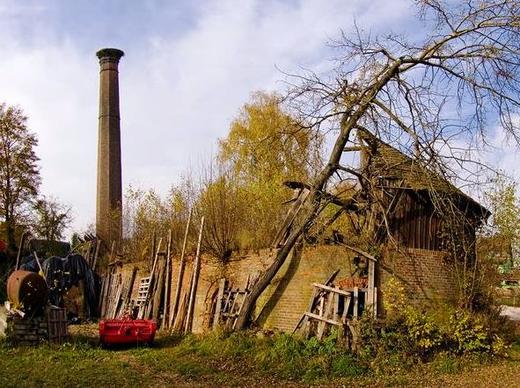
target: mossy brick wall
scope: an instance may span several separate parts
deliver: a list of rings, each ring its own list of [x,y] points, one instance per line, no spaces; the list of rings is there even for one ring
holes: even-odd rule
[[[404,285],[410,299],[417,304],[429,304],[450,301],[456,299],[456,279],[452,269],[445,259],[445,252],[439,251],[410,248],[405,248],[398,252],[396,250],[388,249],[383,253],[383,265],[379,271],[379,281],[380,291],[379,295],[380,307],[384,307],[385,289],[385,284],[387,280],[393,276],[397,277]]]
[[[279,272],[257,302],[255,313],[258,323],[264,328],[291,332],[307,307],[312,294],[312,283],[316,282],[323,283],[332,272],[339,269],[337,281],[350,276],[353,253],[339,246],[306,247],[299,256],[290,255]],[[406,249],[399,252],[392,250],[384,250],[382,262],[387,270],[379,269],[379,294],[380,310],[384,301],[385,283],[392,275],[402,279],[411,299],[419,303],[448,300],[455,297],[455,281],[452,273],[444,261],[444,253],[430,250],[414,249]],[[209,317],[208,313],[211,300],[218,287],[219,280],[225,276],[234,288],[244,288],[248,276],[253,277],[266,270],[275,258],[276,250],[262,250],[258,251],[235,253],[226,265],[214,258],[203,256],[194,312],[193,330],[198,333],[208,330]],[[193,256],[188,256],[181,290],[181,302],[184,295],[187,297],[193,266]],[[141,263],[134,287],[133,297],[135,298],[140,278],[149,274],[147,264]],[[172,294],[173,299],[179,268],[179,257],[173,259],[173,276],[171,280]],[[124,265],[124,272],[131,271],[132,265]]]
[[[340,269],[337,279],[341,279],[350,276],[350,261],[353,257],[352,253],[340,247],[334,246],[319,246],[304,249],[300,255],[290,255],[276,276],[257,302],[255,312],[255,316],[258,322],[263,328],[286,331],[292,331],[307,307],[312,294],[312,283],[323,283],[333,271]],[[207,327],[208,318],[206,314],[210,298],[217,289],[219,278],[226,277],[234,287],[244,288],[248,275],[255,276],[266,270],[274,259],[276,251],[272,250],[262,250],[262,251],[235,256],[225,265],[206,260],[201,271],[201,281],[198,288],[193,329],[197,332],[203,332]]]
[[[340,269],[337,279],[341,279],[350,276],[352,253],[343,248],[335,246],[319,246],[304,249],[301,255],[290,255],[275,278],[257,301],[255,315],[263,328],[277,330],[292,331],[294,327],[307,307],[312,294],[312,282],[323,283],[333,271]],[[203,256],[201,262],[201,268],[195,303],[193,326],[194,332],[201,333],[208,329],[209,318],[208,313],[212,297],[217,292],[219,280],[223,278],[227,278],[233,288],[244,288],[247,281],[248,275],[254,277],[265,271],[275,258],[276,251],[267,249],[256,251],[242,252],[234,254],[226,265],[214,258]],[[188,295],[189,286],[193,271],[194,256],[190,255],[186,259],[186,264],[182,284],[180,301]],[[136,298],[140,278],[149,275],[148,263],[138,263],[139,268],[131,297]],[[173,259],[173,275],[171,281],[171,294],[173,299],[178,278],[179,268],[179,257]],[[129,277],[134,264],[125,264],[122,269],[124,279]]]

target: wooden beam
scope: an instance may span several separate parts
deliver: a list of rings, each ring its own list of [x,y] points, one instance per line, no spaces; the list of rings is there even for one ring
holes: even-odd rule
[[[97,239],[94,253],[94,257],[92,267],[92,271],[95,271],[96,266],[100,250],[101,243],[101,239]]]
[[[203,232],[204,224],[204,215],[201,219],[197,248],[194,265],[191,289],[190,290],[190,295],[188,303],[187,321],[185,330],[185,334],[191,332],[193,320],[194,309],[199,276],[200,270],[200,252]]]
[[[378,260],[372,255],[360,249],[346,244],[341,242],[336,243],[338,244],[345,247],[346,248],[353,251],[353,252],[357,253],[366,258],[370,260],[369,261],[373,262],[377,262]]]
[[[169,229],[167,244],[166,258],[165,281],[164,301],[163,306],[163,320],[162,324],[163,328],[168,328],[169,324],[169,307],[171,287],[171,255],[172,235],[172,231],[173,230]]]
[[[214,318],[212,326],[213,330],[215,330],[219,325],[220,321],[220,317],[222,305],[224,294],[226,284],[226,280],[227,279],[223,278],[219,280],[219,287],[216,301],[216,305],[215,309]]]
[[[172,308],[171,310],[169,326],[172,326],[174,320],[179,308],[179,302],[182,286],[183,279],[185,268],[185,255],[189,230],[191,222],[192,215],[193,209],[190,208],[189,214],[186,226],[180,260],[179,267],[179,272],[178,274],[175,295]]]
[[[351,292],[342,290],[338,288],[335,288],[327,286],[317,283],[313,283],[313,287],[314,287],[327,291],[339,294],[345,296],[351,296]]]
[[[305,312],[305,315],[310,318],[318,320],[323,322],[328,323],[332,325],[340,326],[343,325],[339,322],[333,321],[335,320],[328,319],[316,314],[308,312]]]
[[[361,146],[347,146],[342,150],[345,152],[358,151],[362,151],[363,149],[363,147]]]
[[[331,203],[345,208],[349,210],[357,210],[358,208],[356,203],[353,199],[349,199],[345,200],[327,192],[321,191],[320,194],[324,199]],[[311,186],[305,183],[296,181],[287,181],[283,184],[290,188],[295,189],[299,188],[306,189],[310,191]]]

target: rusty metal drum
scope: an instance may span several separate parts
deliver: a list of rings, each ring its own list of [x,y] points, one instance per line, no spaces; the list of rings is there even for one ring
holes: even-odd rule
[[[44,307],[47,302],[48,292],[48,288],[44,278],[38,274],[30,271],[16,270],[9,276],[7,284],[7,293],[9,301],[16,306],[30,310],[34,310],[41,307]]]

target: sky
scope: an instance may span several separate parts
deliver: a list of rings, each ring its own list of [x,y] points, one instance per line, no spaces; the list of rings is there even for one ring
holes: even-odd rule
[[[95,52],[102,47],[116,47],[126,52],[120,63],[120,89],[123,187],[153,188],[163,194],[189,169],[216,152],[218,139],[226,136],[231,122],[254,90],[283,91],[285,87],[283,72],[296,73],[304,68],[324,72],[331,68],[333,53],[327,44],[343,30],[348,33],[355,23],[367,32],[402,31],[403,26],[412,25],[417,18],[411,1],[401,0],[327,0],[234,0],[193,1],[129,0],[0,0],[0,101],[21,107],[29,118],[28,125],[40,140],[36,151],[40,159],[43,194],[52,196],[71,207],[74,219],[71,230],[82,231],[95,221],[97,129],[99,68]],[[500,158],[514,163],[516,149],[509,147],[506,152],[492,158],[500,163]],[[501,141],[499,130],[494,138]]]

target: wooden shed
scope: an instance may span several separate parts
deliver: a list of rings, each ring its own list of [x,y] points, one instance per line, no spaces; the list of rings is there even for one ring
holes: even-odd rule
[[[369,132],[360,130],[358,134],[362,146],[360,169],[372,183],[372,188],[381,204],[382,209],[378,217],[375,240],[380,244],[383,252],[380,264],[377,268],[374,284],[383,288],[386,279],[393,275],[400,277],[418,299],[446,298],[455,297],[456,282],[447,264],[448,256],[453,260],[466,260],[468,256],[474,257],[475,252],[476,230],[491,215],[488,210],[431,169],[425,163],[409,156],[377,138]],[[458,239],[457,243],[464,246],[466,258],[454,257],[462,254],[453,252],[453,245],[449,244],[450,239]]]

